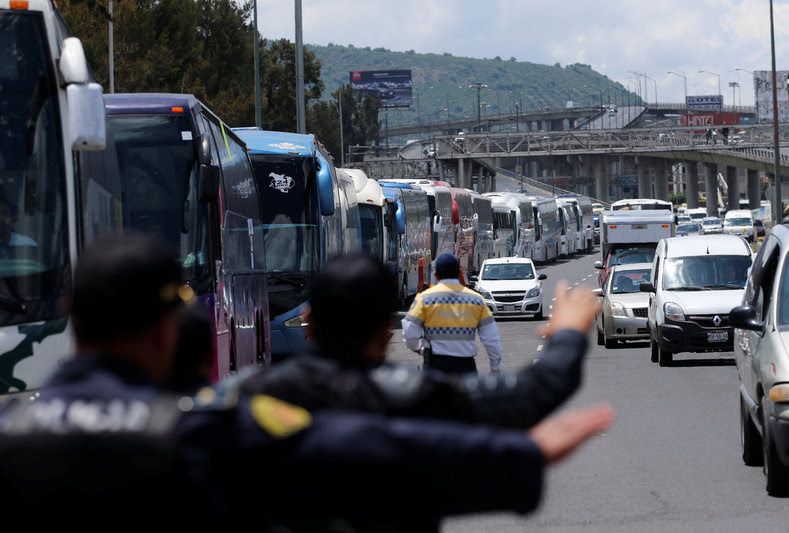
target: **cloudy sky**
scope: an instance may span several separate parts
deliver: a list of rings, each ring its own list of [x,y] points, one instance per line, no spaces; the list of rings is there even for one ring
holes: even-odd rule
[[[637,79],[641,94],[649,101],[670,102],[682,102],[687,84],[687,95],[717,94],[719,85],[725,104],[753,105],[754,97],[751,70],[771,70],[770,5],[768,0],[507,0],[302,0],[302,31],[305,44],[329,44],[382,47],[395,51],[414,50],[419,53],[448,53],[462,57],[515,59],[540,64],[566,64],[582,63],[636,91]],[[259,29],[265,38],[295,40],[294,1],[257,0]],[[789,70],[789,0],[773,0],[777,70]],[[740,88],[729,86],[730,82],[740,82]]]

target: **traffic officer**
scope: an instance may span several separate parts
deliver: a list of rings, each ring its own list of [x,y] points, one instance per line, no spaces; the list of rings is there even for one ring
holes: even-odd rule
[[[263,530],[275,530],[281,516],[311,513],[349,517],[358,523],[391,515],[406,507],[410,515],[426,519],[460,513],[500,510],[532,511],[539,503],[545,466],[562,459],[586,439],[609,426],[614,415],[608,405],[564,413],[531,429],[529,438],[519,431],[370,415],[310,411],[263,394],[241,397],[215,392],[194,397],[174,396],[160,385],[170,373],[178,334],[176,310],[195,297],[180,279],[181,270],[169,249],[144,237],[134,236],[100,240],[82,255],[75,271],[71,316],[78,354],[62,364],[44,387],[32,395],[32,401],[13,402],[0,411],[0,496],[6,506],[5,524],[43,526],[52,520],[92,528],[120,522],[126,527],[177,524],[181,527],[243,524],[254,518]],[[415,486],[430,497],[413,498]]]
[[[424,356],[424,367],[455,373],[477,372],[474,358],[477,354],[476,337],[477,333],[488,354],[491,374],[499,373],[502,352],[497,325],[482,296],[478,293],[462,285],[458,279],[460,268],[458,259],[453,254],[442,254],[435,260],[435,276],[438,283],[417,295],[410,309],[402,321],[402,330],[406,346]]]

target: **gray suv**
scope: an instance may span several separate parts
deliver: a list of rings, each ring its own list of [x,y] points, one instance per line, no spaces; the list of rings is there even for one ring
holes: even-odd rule
[[[728,321],[734,328],[734,353],[740,381],[740,412],[742,456],[746,465],[763,465],[766,479],[766,491],[772,495],[789,495],[789,350],[789,225],[778,225],[768,233],[752,265],[741,305],[731,310]]]

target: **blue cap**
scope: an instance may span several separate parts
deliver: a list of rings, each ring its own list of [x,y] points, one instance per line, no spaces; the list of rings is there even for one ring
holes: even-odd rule
[[[438,257],[435,262],[435,274],[438,279],[451,279],[459,277],[459,261],[454,255],[445,253]]]

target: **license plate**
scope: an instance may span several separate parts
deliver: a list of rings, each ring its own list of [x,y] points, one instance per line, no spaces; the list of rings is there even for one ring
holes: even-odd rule
[[[505,305],[504,307],[504,311],[514,311],[515,309],[515,305]]]
[[[728,340],[728,331],[714,331],[708,332],[708,342],[723,342]]]

